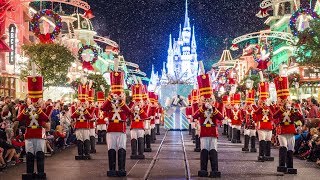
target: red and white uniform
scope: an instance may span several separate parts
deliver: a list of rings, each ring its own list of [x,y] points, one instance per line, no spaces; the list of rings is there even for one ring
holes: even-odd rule
[[[107,128],[107,122],[108,120],[105,112],[99,109],[98,109],[94,112],[96,113],[97,121],[97,130],[106,130]]]
[[[143,108],[139,109],[141,108],[137,105],[134,105],[133,108],[133,112],[131,114],[131,125],[130,129],[131,139],[137,139],[141,137],[142,138],[143,138],[145,133],[144,132],[144,120],[148,117],[146,112],[145,112]]]
[[[256,118],[258,134],[259,140],[260,141],[264,140],[265,141],[271,141],[272,136],[273,124],[273,120],[272,113],[269,107],[267,106],[261,106],[260,108],[256,110],[255,115],[256,113]]]
[[[243,116],[241,110],[238,108],[233,107],[235,108],[231,109],[231,114],[230,118],[231,120],[232,128],[235,128],[239,130],[241,129],[242,119]]]
[[[294,135],[296,132],[295,126],[294,123],[295,121],[300,119],[303,118],[301,114],[298,112],[294,112],[293,110],[289,110],[283,107],[279,107],[281,108],[273,115],[274,118],[278,118],[279,119],[276,123],[279,127],[278,137],[280,145],[281,146],[285,147],[289,150],[294,150],[295,141],[294,136]]]
[[[71,117],[72,119],[76,119],[75,127],[77,140],[86,141],[84,140],[89,140],[90,132],[89,133],[90,124],[91,123],[89,123],[92,118],[92,116],[88,110],[88,109],[83,107],[83,105],[79,105],[76,110],[75,107],[71,108],[75,111],[73,111]]]
[[[256,136],[256,129],[255,120],[256,118],[254,109],[253,108],[251,109],[247,109],[243,110],[243,114],[245,115],[245,120],[244,118],[245,124],[244,135],[249,135],[250,137],[255,136]]]

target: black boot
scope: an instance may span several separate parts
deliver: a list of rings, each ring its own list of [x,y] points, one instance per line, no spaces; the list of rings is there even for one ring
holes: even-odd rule
[[[102,131],[100,130],[97,131],[98,139],[97,144],[102,144]]]
[[[145,157],[143,153],[144,153],[144,138],[143,137],[139,137],[138,140],[138,153],[137,158],[140,159],[144,159]]]
[[[222,135],[228,135],[228,126],[225,124],[223,124],[223,131]]]
[[[120,177],[125,177],[126,175],[125,165],[126,161],[126,150],[122,148],[118,150],[118,168],[117,175]]]
[[[155,137],[154,129],[151,129],[151,137],[150,141],[151,143],[155,143],[154,135]]]
[[[233,132],[233,128],[230,126],[228,126],[228,141],[232,141]]]
[[[156,135],[160,135],[160,124],[156,124],[156,131],[157,129]]]
[[[257,150],[255,146],[255,142],[256,138],[255,136],[251,136],[251,147],[250,152],[257,152]]]
[[[132,152],[130,158],[133,159],[137,159],[137,140],[135,139],[131,139],[131,150]]]
[[[35,178],[34,169],[34,161],[35,157],[32,153],[28,152],[26,155],[26,168],[27,172],[24,174],[22,174],[22,180],[33,180]]]
[[[195,152],[200,152],[201,151],[200,146],[200,140],[199,135],[195,135],[195,145],[196,147],[194,149]]]
[[[287,171],[286,162],[287,152],[287,148],[282,146],[282,147],[279,148],[279,166],[277,168],[277,172],[281,172],[286,173]]]
[[[287,172],[289,174],[297,174],[297,169],[294,169],[293,166],[293,152],[294,151],[291,150],[287,151],[287,160],[286,158]]]
[[[83,141],[79,140],[77,140],[77,144],[78,154],[79,155],[75,156],[75,160],[81,160],[85,157],[83,156],[84,154],[84,145]]]
[[[210,177],[215,178],[221,177],[221,172],[218,171],[218,155],[216,150],[213,149],[209,151],[209,155],[211,166],[212,171],[210,173]]]
[[[259,152],[258,161],[263,162],[265,161],[265,151],[266,147],[265,149],[266,145],[266,141],[262,140],[260,141],[259,142]]]
[[[204,149],[202,149],[200,155],[200,163],[201,169],[202,170],[198,171],[198,176],[201,177],[207,177],[208,175],[207,167],[208,159],[208,150]]]
[[[45,157],[44,152],[40,151],[39,150],[36,154],[37,164],[37,179],[46,179],[46,173],[44,171],[44,161]]]
[[[249,135],[245,135],[244,140],[245,138],[244,143],[244,148],[242,148],[242,151],[247,151],[245,152],[249,151],[249,147],[248,149],[249,143],[249,139],[250,139]]]
[[[89,155],[90,151],[90,139],[89,141],[88,139],[84,141],[84,160],[90,160],[91,158],[90,153]]]
[[[153,129],[154,133],[153,134],[154,138],[153,138],[155,142],[156,138],[156,128]]]
[[[189,124],[189,135],[192,135],[191,130],[191,124]]]
[[[237,143],[241,143],[240,136],[241,138],[240,134],[240,130],[236,129],[237,136],[235,137],[237,137],[236,142]]]
[[[195,134],[196,130],[194,129],[191,130],[192,136],[191,140],[195,141],[193,140],[195,140]],[[194,142],[194,143],[195,143],[196,142]]]
[[[90,136],[90,141],[91,147],[90,145],[91,148],[90,153],[96,153],[95,143],[96,145],[95,141],[95,137],[94,136]]]
[[[274,161],[274,157],[271,157],[271,141],[266,141],[265,154],[265,160],[268,161]]]
[[[236,128],[232,128],[232,138],[231,142],[233,143],[237,143],[237,138],[238,140],[237,135],[237,129]]]
[[[146,136],[145,134],[146,145],[146,149],[145,147],[144,152],[151,152],[152,151],[151,146],[151,136],[147,134]]]
[[[110,177],[117,177],[116,166],[116,151],[114,149],[111,149],[109,150],[108,151],[109,168],[109,171],[107,171],[107,176]]]
[[[102,130],[102,144],[107,144],[106,141],[106,130]]]

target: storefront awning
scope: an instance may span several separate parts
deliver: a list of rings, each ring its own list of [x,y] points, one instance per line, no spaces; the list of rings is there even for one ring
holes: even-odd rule
[[[11,52],[11,50],[9,46],[1,39],[0,40],[0,52]]]

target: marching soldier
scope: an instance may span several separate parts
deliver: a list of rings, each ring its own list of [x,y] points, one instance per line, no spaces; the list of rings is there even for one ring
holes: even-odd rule
[[[242,121],[243,119],[242,120],[243,115],[242,114],[239,106],[241,97],[241,95],[240,93],[236,93],[234,94],[233,95],[233,101],[234,105],[231,111],[232,135],[232,143],[241,143],[240,137],[240,133]]]
[[[189,135],[192,135],[192,120],[193,122],[192,117],[192,105],[191,107],[192,103],[192,96],[190,93],[188,96],[188,106],[186,108],[186,116],[188,120],[189,124]]]
[[[156,106],[156,101],[155,103],[156,94],[153,92],[148,92],[149,99],[150,101],[148,113],[148,117],[150,118],[151,136],[151,143],[155,143],[156,137],[155,126],[155,122]]]
[[[244,122],[244,135],[245,139],[244,144],[244,148],[242,148],[242,151],[249,151],[249,141],[251,141],[251,147],[250,152],[255,152],[257,151],[255,147],[256,131],[255,119],[256,115],[255,114],[255,110],[253,106],[255,95],[255,90],[252,89],[253,85],[253,81],[249,79],[248,79],[246,83],[248,89],[246,93],[246,104],[244,108],[243,113],[245,117]]]
[[[109,170],[106,175],[110,177],[114,177],[118,176],[121,177],[126,176],[125,164],[126,160],[126,120],[131,111],[125,103],[124,86],[124,72],[118,70],[118,61],[115,60],[115,70],[110,73],[111,89],[110,94],[106,101],[101,108],[101,109],[107,113],[109,122],[107,130],[107,138],[109,166]],[[118,171],[116,171],[116,154],[118,154]]]
[[[87,86],[84,84],[80,84],[78,87],[78,98],[79,102],[77,107],[73,106],[72,105],[71,111],[72,115],[71,116],[72,119],[76,119],[76,121],[75,125],[78,151],[78,156],[74,156],[76,160],[86,160],[91,159],[89,152],[90,152],[90,140],[89,135],[90,137],[89,123],[92,118],[92,115],[90,114],[88,105],[86,104],[87,94]]]
[[[95,90],[91,88],[92,84],[92,80],[89,85],[88,94],[88,99],[87,99],[90,109],[89,107],[89,112],[92,116],[92,118],[89,122],[89,129],[90,135],[89,133],[90,139],[90,153],[96,153],[95,143],[96,145],[95,138],[95,122],[98,117],[96,115],[96,111],[98,111],[98,109],[95,104],[94,102]]]
[[[210,76],[207,74],[202,74],[197,77],[199,87],[200,97],[200,107],[195,113],[193,117],[194,119],[198,119],[201,128],[200,133],[201,148],[200,161],[200,171],[198,171],[198,177],[208,177],[207,164],[210,159],[211,167],[210,177],[220,177],[221,173],[218,170],[218,164],[217,141],[218,134],[217,125],[217,120],[223,120],[223,116],[216,108],[211,105],[214,104],[214,97],[212,93],[211,80]]]
[[[155,115],[155,126],[156,130],[155,134],[158,135],[160,135],[160,123],[162,116],[163,110],[159,102],[159,96],[157,95],[156,94],[155,99],[156,112]]]
[[[42,179],[46,179],[46,174],[44,171],[44,161],[45,157],[44,153],[45,147],[45,132],[46,124],[49,120],[47,115],[43,111],[41,107],[41,100],[43,96],[43,78],[40,76],[30,76],[27,78],[28,82],[28,96],[31,102],[28,103],[28,107],[24,107],[18,116],[17,121],[25,123],[26,127],[25,139],[26,161],[26,169],[27,173],[22,175],[22,180]],[[35,158],[37,162],[37,173],[34,172],[34,162]]]
[[[201,145],[200,138],[200,127],[199,120],[196,118],[194,118],[193,121],[194,121],[195,131],[195,146],[194,151],[196,152],[200,152],[201,150],[200,143]],[[199,90],[195,89],[193,89],[192,91],[193,101],[192,108],[193,116],[199,109]]]
[[[269,83],[267,82],[260,82],[259,85],[259,107],[255,113],[257,117],[256,119],[257,121],[257,128],[259,140],[259,152],[258,161],[274,161],[274,157],[271,157],[271,141],[272,137],[273,123],[272,112],[266,102],[269,97]]]
[[[281,75],[275,79],[275,83],[277,91],[277,95],[279,99],[279,105],[278,109],[272,117],[277,118],[280,120],[276,123],[279,127],[279,132],[278,139],[280,144],[279,153],[279,165],[276,171],[291,174],[297,174],[297,169],[293,168],[293,152],[295,144],[294,134],[296,133],[294,122],[298,120],[303,118],[301,114],[297,111],[294,111],[288,99],[289,95],[288,77]]]
[[[142,97],[143,97],[142,91],[144,87],[143,88],[143,84],[139,84],[137,83],[131,87],[133,100],[132,98],[132,106],[131,111],[132,109],[131,120],[131,125],[130,129],[131,139],[131,148],[132,152],[131,155],[131,159],[144,159],[145,157],[143,153],[144,153],[144,121],[147,117],[147,115],[143,108],[143,101]]]
[[[229,119],[230,109],[227,109],[227,107],[229,104],[229,97],[228,95],[224,95],[222,98],[223,104],[223,111],[220,112],[223,114],[224,118],[223,122],[222,120],[223,127],[223,131],[222,135],[228,135],[228,125]]]
[[[105,100],[104,91],[99,91],[97,92],[97,96],[98,110],[96,112],[97,122],[97,126],[98,140],[97,144],[106,144],[106,140],[107,120],[106,113],[100,109]]]
[[[144,152],[150,152],[152,151],[151,146],[151,126],[149,117],[147,113],[147,120],[146,118],[144,122],[145,136],[145,145]],[[147,112],[149,111],[150,99],[149,101],[147,87],[145,84],[143,87],[143,106],[144,112]],[[140,84],[142,84],[141,81]]]

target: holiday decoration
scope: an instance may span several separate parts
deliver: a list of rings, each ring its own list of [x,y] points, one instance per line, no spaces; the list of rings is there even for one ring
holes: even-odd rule
[[[78,58],[81,63],[83,63],[83,69],[92,70],[94,70],[92,65],[97,61],[98,57],[98,51],[94,46],[90,45],[85,45],[79,49],[78,54]],[[83,55],[85,54],[82,53],[86,50],[91,50],[93,52],[93,56],[94,56],[91,60],[90,54]],[[82,57],[85,56],[85,58]]]
[[[52,43],[56,36],[59,35],[60,31],[62,27],[61,18],[58,14],[49,9],[43,9],[35,14],[32,19],[31,22],[31,29],[35,35],[36,36],[38,37],[41,43]],[[40,32],[40,20],[43,16],[47,16],[53,18],[55,25],[53,32],[44,34]]]
[[[298,36],[299,32],[301,32],[309,28],[310,28],[309,24],[310,18],[309,20],[307,16],[311,16],[313,20],[314,19],[319,19],[319,18],[318,14],[311,9],[305,9],[301,8],[291,15],[290,22],[289,21],[290,28],[294,36]],[[297,22],[299,18],[299,25],[297,28]],[[313,32],[312,30],[308,33],[313,34]]]

